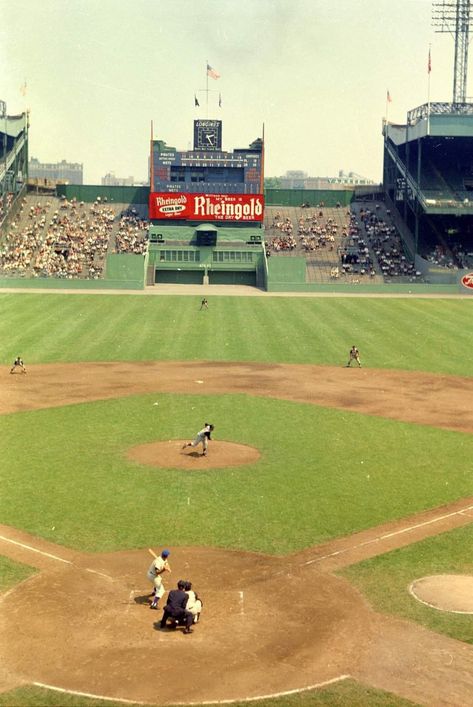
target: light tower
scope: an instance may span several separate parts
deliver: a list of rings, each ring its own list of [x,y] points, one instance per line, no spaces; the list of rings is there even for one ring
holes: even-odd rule
[[[433,3],[432,16],[432,23],[436,33],[449,33],[454,37],[455,45],[453,91],[453,104],[466,104],[469,37],[470,29],[473,20],[470,10],[470,0],[442,0]]]

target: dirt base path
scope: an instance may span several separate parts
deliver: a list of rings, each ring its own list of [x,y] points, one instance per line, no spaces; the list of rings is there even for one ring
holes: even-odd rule
[[[162,613],[149,611],[146,596],[149,592],[144,572],[150,558],[146,550],[94,555],[74,552],[8,527],[0,526],[0,553],[37,567],[41,571],[3,595],[0,600],[0,686],[4,690],[21,683],[45,685],[112,698],[155,704],[234,700],[305,689],[348,676],[428,706],[473,704],[473,648],[405,621],[377,614],[347,581],[332,574],[335,569],[473,521],[473,497],[283,558],[211,548],[183,547],[174,555],[173,576],[190,576],[205,598],[203,619],[191,636],[156,629]],[[473,415],[467,404],[473,392],[473,380],[427,374],[304,366],[185,362],[181,363],[119,363],[41,366],[29,367],[28,375],[3,376],[0,382],[0,412],[7,413],[150,392],[214,393],[241,392],[307,402],[472,433]],[[268,596],[274,598],[268,611]]]
[[[28,366],[28,373],[2,376],[0,380],[0,414],[152,392],[171,392],[200,394],[247,393],[258,396],[278,398],[310,403],[399,420],[473,433],[473,378],[390,370],[282,364],[268,364],[196,361],[192,362],[145,362],[93,363]]]

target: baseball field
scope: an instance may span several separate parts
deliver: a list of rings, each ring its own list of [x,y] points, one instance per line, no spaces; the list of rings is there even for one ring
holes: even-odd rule
[[[461,582],[473,577],[473,451],[472,300],[456,298],[258,297],[209,296],[209,310],[199,311],[199,296],[164,296],[0,293],[0,438],[1,442],[0,593],[0,705],[201,704],[255,700],[261,705],[465,705],[473,703],[473,606]],[[181,578],[190,579],[205,601],[202,619],[191,636],[156,630],[160,615],[147,609],[149,550],[171,549],[167,590]],[[206,422],[216,425],[207,458],[182,448]],[[345,366],[353,343],[360,349],[362,368]],[[423,598],[415,589],[434,576],[436,591]],[[8,372],[17,354],[24,358],[28,374]]]

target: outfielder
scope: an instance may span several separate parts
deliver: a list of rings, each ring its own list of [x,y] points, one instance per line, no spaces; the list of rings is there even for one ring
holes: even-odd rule
[[[149,568],[147,575],[148,580],[153,584],[153,591],[151,595],[152,599],[150,606],[151,609],[157,609],[159,599],[165,594],[165,589],[162,580],[162,576],[165,571],[171,572],[167,559],[170,554],[170,550],[164,549],[160,556],[156,556]]]
[[[183,450],[187,447],[196,447],[200,444],[203,444],[203,449],[202,456],[207,456],[208,441],[211,440],[211,434],[214,429],[214,425],[206,422],[204,428],[198,432],[196,437],[193,442],[185,443],[182,448]]]

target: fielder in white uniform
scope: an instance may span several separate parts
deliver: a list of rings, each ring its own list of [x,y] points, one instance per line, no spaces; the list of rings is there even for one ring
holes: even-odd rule
[[[208,441],[211,440],[211,433],[214,429],[214,425],[206,422],[204,428],[198,432],[196,437],[193,442],[190,442],[183,445],[182,449],[185,449],[187,447],[196,447],[200,444],[204,445],[202,455],[205,456],[207,455]]]
[[[171,572],[167,559],[170,554],[170,550],[164,549],[159,557],[154,559],[149,568],[147,575],[148,580],[152,583],[153,587],[152,599],[150,607],[152,609],[157,609],[159,599],[165,594],[165,589],[162,580],[162,576],[165,571]]]

